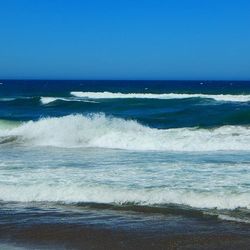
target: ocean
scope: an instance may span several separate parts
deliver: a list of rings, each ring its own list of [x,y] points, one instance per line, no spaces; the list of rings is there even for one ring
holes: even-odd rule
[[[0,239],[4,247],[47,249],[55,248],[112,249],[186,249],[191,243],[213,249],[220,244],[237,244],[234,248],[249,246],[250,224],[250,82],[241,81],[89,81],[1,80],[0,89]],[[229,245],[222,245],[227,250]]]

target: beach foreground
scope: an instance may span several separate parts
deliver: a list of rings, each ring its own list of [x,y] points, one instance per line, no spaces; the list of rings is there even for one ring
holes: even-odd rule
[[[250,225],[232,222],[220,221],[215,218],[209,217],[199,217],[192,215],[177,215],[153,213],[146,214],[142,212],[122,211],[116,211],[108,209],[97,209],[57,206],[48,207],[41,209],[34,207],[34,204],[26,205],[21,208],[14,205],[5,215],[1,214],[2,222],[0,228],[0,245],[1,249],[107,249],[249,249],[250,241]]]

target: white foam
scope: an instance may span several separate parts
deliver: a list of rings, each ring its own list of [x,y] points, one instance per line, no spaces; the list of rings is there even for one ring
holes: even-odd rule
[[[245,218],[243,219],[238,218],[222,214],[219,214],[218,217],[219,219],[229,221],[244,223],[248,223],[249,225],[250,221],[250,220]]]
[[[76,115],[71,115],[58,118],[45,118],[35,122],[31,121],[14,128],[0,130],[0,137],[11,136],[16,136],[22,142],[29,145],[40,146],[73,147],[88,147],[113,148],[131,150],[151,150],[174,151],[206,151],[229,150],[250,150],[250,128],[242,126],[225,126],[214,129],[182,128],[172,129],[167,129],[163,130],[150,128],[142,125],[135,121],[106,117],[103,113],[90,116]]]
[[[41,97],[40,99],[41,103],[45,105],[53,102],[57,101],[57,100],[70,101],[69,99],[56,97]]]
[[[92,103],[98,103],[98,102],[90,100],[86,100],[73,98],[69,98],[53,97],[40,97],[40,100],[43,105],[45,105],[49,104],[58,100],[67,101],[78,101]]]
[[[226,193],[198,192],[183,190],[172,190],[161,188],[156,188],[148,190],[146,189],[142,189],[114,188],[106,186],[86,186],[79,184],[69,183],[69,181],[61,183],[57,181],[52,184],[51,181],[47,183],[30,185],[22,185],[18,184],[18,188],[14,185],[0,185],[0,200],[7,201],[30,202],[35,201],[39,202],[43,201],[73,203],[84,202],[107,203],[123,204],[129,202],[144,205],[178,204],[182,205],[186,205],[197,208],[201,208],[234,209],[239,207],[250,208],[250,194],[248,193],[239,194],[231,193]]]
[[[250,95],[240,95],[220,94],[216,95],[204,94],[185,94],[167,93],[163,94],[143,93],[126,93],[98,92],[88,92],[74,91],[70,94],[77,97],[95,99],[103,99],[118,98],[116,99],[123,98],[134,98],[155,99],[175,99],[196,98],[204,98],[213,99],[217,101],[236,102],[246,102],[250,101]]]

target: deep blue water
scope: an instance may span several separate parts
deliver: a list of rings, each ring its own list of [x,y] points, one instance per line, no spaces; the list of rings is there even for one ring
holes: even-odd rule
[[[75,113],[85,114],[100,112],[117,117],[128,119],[133,119],[147,126],[161,128],[193,127],[197,126],[202,127],[214,127],[224,125],[247,125],[250,121],[250,116],[249,101],[240,102],[236,101],[217,101],[213,99],[207,98],[192,97],[192,94],[228,95],[250,95],[250,82],[238,82],[188,81],[2,81],[3,85],[0,85],[0,119],[28,121],[26,120],[36,120],[42,117],[48,117],[63,116]],[[157,94],[168,93],[191,94],[190,98],[176,99],[159,99],[127,98],[118,99],[112,98],[95,100],[94,102],[88,102],[80,101],[76,98],[68,101],[58,99],[44,106],[41,102],[41,97],[60,97],[71,98],[71,91],[84,92],[101,92],[106,91],[115,93],[119,92],[124,93],[153,93]]]

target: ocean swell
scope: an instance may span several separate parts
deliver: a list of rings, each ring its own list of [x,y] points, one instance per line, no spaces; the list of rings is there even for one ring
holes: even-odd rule
[[[93,187],[70,183],[70,185],[62,184],[52,185],[48,183],[47,184],[25,185],[18,185],[18,189],[16,186],[4,185],[0,185],[0,200],[4,201],[31,202],[40,202],[45,201],[54,202],[77,203],[91,203],[118,204],[122,204],[133,203],[139,205],[157,205],[172,204],[187,205],[196,208],[207,208],[211,209],[215,208],[220,209],[229,209],[231,210],[240,207],[250,209],[250,197],[249,193],[243,193],[239,194],[235,193],[226,193],[198,192],[183,190],[172,190],[161,188],[157,188],[149,190],[143,189],[114,188],[102,186],[97,186]]]
[[[249,102],[250,100],[250,95],[241,95],[219,94],[215,94],[217,95],[209,94],[199,94],[169,93],[160,94],[148,93],[123,93],[117,92],[118,93],[109,92],[88,92],[74,91],[70,94],[77,97],[95,99],[112,99],[129,98],[133,98],[154,99],[175,99],[196,98],[203,98],[212,99],[217,101],[234,102]]]
[[[57,97],[40,97],[40,102],[44,105],[45,105],[58,101],[63,101],[68,102],[72,101],[77,102],[75,101],[80,102],[96,103],[99,103],[95,101],[81,99],[72,97],[67,98]]]
[[[102,114],[97,114],[88,116],[78,115],[72,115],[56,118],[44,118],[37,121],[30,121],[14,127],[10,126],[3,129],[0,128],[0,135],[1,141],[5,141],[4,138],[16,138],[17,142],[33,146],[52,146],[69,148],[74,147],[92,147],[131,150],[149,150],[172,151],[207,151],[230,150],[250,150],[250,128],[242,126],[223,126],[218,128],[212,129],[184,128],[170,129],[163,129],[165,130],[151,128],[142,125],[135,121],[109,117]]]

